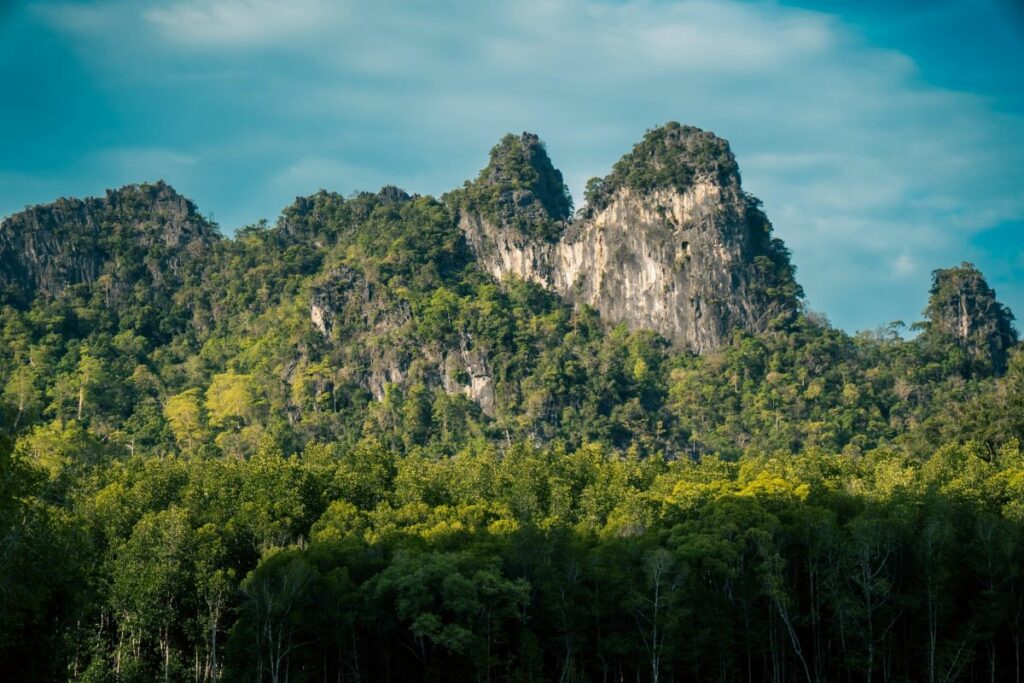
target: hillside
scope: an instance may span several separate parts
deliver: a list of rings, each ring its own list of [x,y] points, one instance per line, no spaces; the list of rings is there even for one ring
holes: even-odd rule
[[[670,124],[653,130],[602,179],[593,178],[588,186],[586,207],[571,221],[565,201],[556,204],[542,198],[559,194],[550,188],[561,185],[561,174],[555,170],[536,136],[508,137],[492,151],[490,163],[477,180],[445,198],[458,209],[459,224],[482,267],[498,279],[510,276],[538,283],[560,294],[567,301],[592,306],[609,322],[625,322],[631,329],[651,329],[697,354],[716,350],[727,344],[734,329],[756,334],[789,320],[798,312],[801,289],[796,283],[788,252],[780,240],[772,238],[772,228],[757,199],[742,191],[738,168],[726,141],[693,127]]]
[[[17,214],[0,223],[0,573],[0,668],[20,680],[575,680],[703,678],[817,681],[865,677],[1013,680],[1024,637],[1024,360],[1011,314],[971,263],[934,271],[928,306],[910,336],[898,324],[851,336],[804,308],[794,265],[757,200],[744,191],[729,143],[706,131],[673,123],[652,130],[586,193],[586,205],[575,211],[563,180],[536,134],[507,135],[477,178],[437,199],[392,187],[345,196],[325,191],[296,199],[278,218],[222,236],[191,202],[163,183],[126,186],[97,199],[64,199]]]

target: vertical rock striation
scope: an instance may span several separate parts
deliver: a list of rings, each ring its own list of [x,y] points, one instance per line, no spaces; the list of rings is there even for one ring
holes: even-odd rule
[[[141,280],[155,286],[174,286],[182,261],[201,257],[209,244],[219,238],[215,228],[198,213],[194,204],[163,182],[134,185],[108,191],[103,198],[61,199],[51,204],[33,207],[6,219],[0,225],[0,303],[26,307],[36,295],[55,297],[73,285],[96,283],[102,278],[109,301],[117,300]]]
[[[971,374],[1003,374],[1007,367],[1009,349],[1017,343],[1018,335],[1012,324],[1014,319],[1012,312],[996,300],[995,292],[987,283],[982,274],[973,264],[965,262],[958,267],[933,271],[933,281],[928,305],[924,313],[928,319],[925,335],[940,340],[950,340],[967,354]]]
[[[569,301],[595,307],[604,318],[636,328],[649,328],[699,354],[724,346],[735,328],[757,333],[767,330],[772,322],[796,313],[801,292],[783,242],[771,237],[772,227],[756,199],[743,192],[735,160],[725,141],[699,129],[672,123],[652,131],[602,179],[594,179],[587,185],[587,206],[571,219],[568,192],[536,135],[508,136],[492,150],[490,162],[475,181],[446,197],[456,210],[461,229],[483,268],[499,279],[512,276],[540,283]]]

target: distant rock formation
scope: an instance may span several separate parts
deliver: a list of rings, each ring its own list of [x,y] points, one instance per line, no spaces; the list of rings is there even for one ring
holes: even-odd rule
[[[109,302],[120,300],[140,280],[156,286],[174,287],[181,262],[203,256],[207,246],[219,238],[217,230],[196,211],[196,206],[164,182],[133,185],[108,191],[103,198],[61,199],[51,204],[33,207],[5,219],[0,226],[0,303],[26,307],[35,296],[56,297],[72,285],[100,283]]]
[[[483,268],[497,278],[513,276],[539,283],[574,303],[591,305],[610,322],[623,322],[632,328],[648,328],[699,354],[725,346],[734,328],[757,334],[768,329],[773,321],[790,318],[798,309],[801,292],[783,242],[771,237],[772,227],[756,199],[742,191],[738,169],[727,142],[697,128],[672,123],[648,132],[643,140],[614,166],[611,175],[588,183],[586,207],[571,218],[571,202],[560,173],[552,165],[537,135],[506,136],[492,151],[490,162],[477,179],[445,197],[455,209],[467,241]]]
[[[1014,319],[1013,313],[996,299],[995,291],[988,285],[982,274],[973,264],[965,262],[958,267],[933,271],[933,282],[928,305],[924,312],[928,320],[925,334],[951,340],[967,354],[972,372],[976,374],[1003,374],[1007,367],[1009,349],[1017,343],[1018,335],[1012,324]]]

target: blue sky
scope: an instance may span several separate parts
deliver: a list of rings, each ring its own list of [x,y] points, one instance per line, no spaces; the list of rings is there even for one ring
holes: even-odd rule
[[[477,174],[490,148],[506,131],[538,132],[578,198],[589,176],[602,175],[648,128],[672,119],[710,129],[731,141],[748,191],[760,197],[779,234],[789,245],[812,307],[850,331],[919,318],[933,269],[972,260],[984,271],[1004,302],[1024,317],[1024,13],[1018,0],[893,0],[764,2],[533,0],[510,2],[390,0],[49,0],[0,2],[0,216],[62,196],[85,196],[131,182],[165,179],[211,214],[226,233],[264,217],[271,221],[294,197],[325,188],[345,193],[394,183],[412,192],[439,194]]]

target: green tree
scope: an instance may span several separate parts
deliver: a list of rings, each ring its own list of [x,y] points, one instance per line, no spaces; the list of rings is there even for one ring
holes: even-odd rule
[[[188,451],[192,451],[196,445],[202,442],[206,433],[206,418],[200,390],[193,388],[169,398],[164,406],[163,413],[169,423],[179,446]]]

